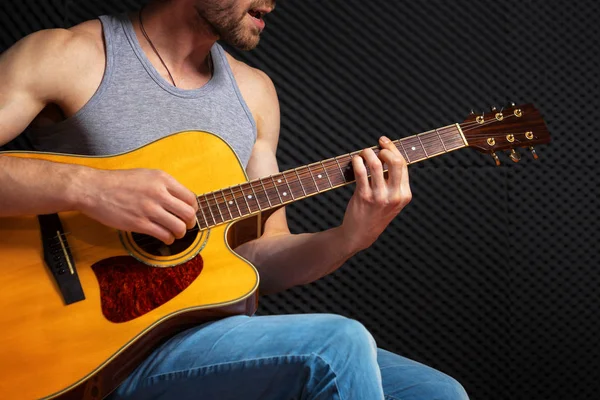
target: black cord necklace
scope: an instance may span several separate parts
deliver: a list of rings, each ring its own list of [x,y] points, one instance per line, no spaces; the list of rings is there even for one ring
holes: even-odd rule
[[[139,12],[139,18],[140,28],[145,38],[159,59],[166,70],[172,82],[174,87],[178,87],[177,86],[171,73],[164,61],[155,47],[153,43],[150,39],[144,27],[142,19],[142,15],[143,7],[142,7]]]
[[[154,52],[158,57],[168,74],[174,87],[178,87],[177,86],[171,73],[158,51],[149,37],[144,27],[142,19],[142,15],[143,7],[139,10],[139,18],[140,28],[143,34],[149,45],[150,45]],[[208,64],[209,74],[212,78],[213,69],[212,64],[212,58],[210,50],[208,56]]]

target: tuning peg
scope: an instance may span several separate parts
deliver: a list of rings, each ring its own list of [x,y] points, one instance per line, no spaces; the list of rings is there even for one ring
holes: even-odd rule
[[[511,149],[509,156],[513,162],[517,163],[518,162],[521,160],[521,155],[515,149]]]
[[[495,152],[492,152],[491,154],[495,162],[496,166],[500,166],[501,164],[500,160],[499,159],[499,158]]]
[[[535,160],[539,159],[539,157],[535,150],[533,146],[529,146],[529,150],[531,151],[532,155]]]

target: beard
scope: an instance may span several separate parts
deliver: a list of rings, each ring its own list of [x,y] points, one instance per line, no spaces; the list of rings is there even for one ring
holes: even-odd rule
[[[212,34],[216,36],[221,40],[239,50],[252,50],[259,44],[260,38],[260,30],[253,24],[248,24],[246,20],[249,9],[244,9],[238,5],[238,0],[224,0],[220,1],[203,1],[199,2],[194,6],[198,15],[208,26]],[[273,0],[266,3],[274,4]],[[264,4],[266,2],[260,1]]]

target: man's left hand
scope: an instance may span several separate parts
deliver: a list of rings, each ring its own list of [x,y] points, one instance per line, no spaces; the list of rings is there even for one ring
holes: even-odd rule
[[[397,215],[411,200],[412,194],[410,190],[407,163],[392,141],[384,136],[379,139],[381,149],[378,155],[370,148],[362,151],[359,155],[352,158],[352,163],[357,185],[354,193],[348,205],[341,228],[342,233],[347,240],[347,244],[357,252],[370,246]],[[385,179],[383,163],[388,166],[388,177]],[[368,166],[371,174],[371,179],[369,180],[366,166]]]

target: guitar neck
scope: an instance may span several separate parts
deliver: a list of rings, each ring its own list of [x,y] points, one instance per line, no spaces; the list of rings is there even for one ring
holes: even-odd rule
[[[204,229],[234,221],[324,192],[355,182],[351,161],[354,155],[359,154],[360,150],[355,152],[328,159],[282,172],[274,175],[258,179],[198,196],[199,211],[197,215],[200,228]],[[435,157],[468,146],[459,124],[454,124],[401,139],[393,142],[408,163],[413,164],[426,159]],[[373,147],[376,154],[380,148]]]

